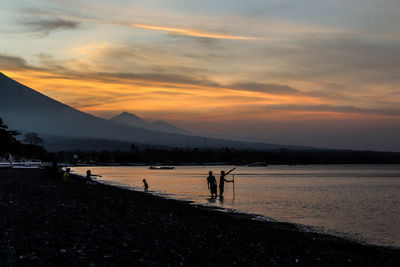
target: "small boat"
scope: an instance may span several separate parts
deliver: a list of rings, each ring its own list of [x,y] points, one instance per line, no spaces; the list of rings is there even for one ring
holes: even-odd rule
[[[250,164],[248,164],[248,167],[267,167],[268,165],[264,162],[254,162]]]
[[[10,162],[4,161],[0,161],[0,169],[10,168],[14,165]]]
[[[0,169],[10,168],[14,165],[12,163],[13,159],[11,155],[11,154],[8,155],[9,159],[8,159],[5,157],[0,157]]]
[[[150,166],[149,169],[154,170],[171,170],[176,168],[172,166],[157,166],[159,167],[155,166]]]
[[[39,168],[41,167],[43,163],[41,161],[37,160],[33,160],[29,161],[18,161],[12,162],[13,169],[14,168],[22,169],[35,168]]]

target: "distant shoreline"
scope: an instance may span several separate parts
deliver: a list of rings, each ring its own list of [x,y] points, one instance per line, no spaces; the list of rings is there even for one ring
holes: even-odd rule
[[[72,182],[65,183],[41,169],[9,169],[0,171],[0,210],[2,215],[0,229],[3,234],[0,240],[0,262],[9,265],[112,265],[124,266],[139,265],[172,266],[182,265],[237,265],[324,266],[400,266],[400,249],[365,245],[345,239],[323,234],[301,232],[295,225],[288,223],[257,221],[251,215],[220,212],[197,205],[189,205],[182,201],[166,199],[144,193],[98,183],[94,185],[86,184],[81,177],[72,175]]]
[[[326,165],[349,164],[400,164],[400,152],[392,152],[360,151],[332,150],[293,150],[283,149],[259,151],[253,150],[240,150],[227,148],[215,149],[180,149],[153,148],[149,149],[139,149],[123,151],[121,150],[113,150],[97,152],[95,151],[65,151],[61,154],[53,153],[49,153],[49,157],[61,162],[88,164],[117,165],[173,165],[244,165]]]
[[[241,164],[219,163],[214,164],[173,164],[168,166],[183,166],[187,167],[194,166],[237,166],[250,167],[256,169],[269,168],[275,166],[308,166],[312,165],[319,166],[328,165],[326,166],[333,165],[335,166],[340,165],[347,166],[356,165],[354,166],[361,165],[387,165],[391,166],[396,165],[400,165],[400,163],[334,163],[328,164],[330,163],[310,164],[274,164],[263,166],[248,166],[247,164],[239,165]],[[153,165],[145,164],[80,164],[62,164],[61,167],[118,167],[148,167]],[[165,166],[162,164],[160,165],[154,165],[157,166]]]

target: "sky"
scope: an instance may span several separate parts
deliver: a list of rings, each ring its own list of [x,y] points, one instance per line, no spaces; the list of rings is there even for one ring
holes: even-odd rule
[[[400,151],[400,0],[201,0],[157,0],[153,1],[117,0],[81,0],[2,0],[0,11],[0,71],[12,78],[42,93],[82,111],[105,118],[127,111],[149,120],[165,120],[195,133],[252,141],[331,148],[365,150]]]

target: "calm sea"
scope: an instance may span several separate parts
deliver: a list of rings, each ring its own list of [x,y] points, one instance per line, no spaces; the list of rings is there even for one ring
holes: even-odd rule
[[[308,165],[300,166],[239,167],[234,171],[235,187],[233,192],[233,183],[226,183],[223,201],[211,199],[207,186],[206,177],[211,169],[219,182],[219,174],[221,170],[228,171],[232,166],[178,166],[173,170],[150,170],[145,167],[78,167],[72,168],[75,173],[84,174],[87,169],[91,169],[92,173],[103,175],[100,179],[104,182],[128,187],[139,191],[143,190],[142,178],[146,178],[151,193],[177,199],[186,200],[205,205],[220,207],[230,210],[261,215],[266,219],[296,223],[307,229],[348,237],[364,242],[381,245],[400,247],[400,165]],[[234,175],[229,175],[227,179],[232,179]]]

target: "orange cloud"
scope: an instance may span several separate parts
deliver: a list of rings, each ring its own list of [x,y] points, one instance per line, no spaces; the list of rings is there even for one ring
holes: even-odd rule
[[[141,116],[185,121],[194,120],[222,121],[255,119],[276,121],[291,120],[308,120],[329,118],[356,119],[378,116],[383,118],[386,114],[376,114],[366,113],[362,114],[363,110],[350,109],[328,106],[324,99],[298,94],[292,95],[279,93],[231,89],[227,88],[172,82],[164,82],[132,78],[95,76],[95,74],[77,75],[63,75],[41,70],[18,70],[4,73],[10,77],[46,95],[82,111],[101,116],[108,117],[123,111],[129,111],[134,112]]]
[[[126,25],[133,27],[138,28],[155,31],[160,31],[175,34],[189,36],[207,38],[219,39],[242,40],[257,40],[258,38],[242,36],[232,35],[228,35],[216,33],[213,33],[202,31],[191,29],[180,28],[176,28],[161,26],[149,25],[145,24],[127,23]]]

